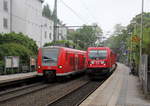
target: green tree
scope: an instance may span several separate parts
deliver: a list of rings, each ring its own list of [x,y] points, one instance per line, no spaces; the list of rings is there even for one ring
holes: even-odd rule
[[[43,16],[49,18],[47,19],[52,19],[52,13],[50,9],[48,4],[44,5],[42,13]]]
[[[110,37],[105,41],[104,42],[104,46],[106,46],[110,47],[116,54],[117,52],[118,58],[120,61],[125,61],[126,57],[125,58],[125,53],[127,49],[127,45],[126,47],[127,41],[127,37],[129,36],[127,31],[124,26],[123,26],[120,24],[116,24],[114,28],[114,31]]]
[[[38,46],[37,46],[35,41],[27,36],[26,36],[21,33],[17,33],[19,34],[12,32],[14,33],[0,34],[0,46],[1,44],[10,43],[15,43],[20,44],[24,46],[30,50],[35,54],[37,54]]]
[[[82,49],[86,49],[90,46],[94,46],[98,38],[98,36],[101,36],[102,31],[100,27],[96,26],[95,27],[86,25],[82,26],[84,27],[78,29],[74,32],[69,33],[68,38],[67,36],[68,39],[73,41],[75,43],[79,45]]]
[[[30,56],[34,56],[33,52],[25,47],[25,46],[15,43],[7,43],[0,45],[0,60],[3,60],[3,57],[6,56],[20,56],[21,60],[21,63],[27,63],[28,65],[29,61],[28,61],[30,57]]]
[[[116,53],[118,53],[120,58],[126,58],[128,57],[124,56],[124,52],[127,51],[128,51],[128,56],[132,57],[131,58],[136,60],[136,64],[139,64],[139,47],[140,41],[141,37],[140,39],[141,23],[141,14],[136,15],[133,19],[132,19],[130,24],[125,28],[122,27],[118,28],[118,26],[121,26],[119,25],[118,24],[116,28],[115,26],[115,31],[112,35],[114,36],[112,36],[105,41],[105,45],[110,46],[108,47],[114,48],[116,49]],[[150,12],[146,13],[144,13],[143,16],[143,38],[142,49],[142,51],[144,55],[145,53],[149,55],[150,55],[150,36],[149,38],[150,32]],[[134,42],[133,37],[135,37],[139,39],[140,40],[135,41]],[[131,45],[132,43],[132,47],[131,49]]]
[[[18,33],[9,33],[5,34],[0,34],[0,65],[4,65],[3,60],[4,56],[20,56],[21,60],[21,63],[29,63],[29,57],[32,56],[36,56],[37,54],[38,48],[35,41],[26,36],[21,33],[17,34]]]

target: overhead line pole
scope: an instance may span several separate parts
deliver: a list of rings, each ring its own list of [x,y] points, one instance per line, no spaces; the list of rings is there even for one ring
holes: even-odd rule
[[[66,27],[85,27],[83,25],[81,26],[65,26]],[[95,27],[97,26],[87,25],[89,27]],[[64,26],[57,26],[56,25],[57,28],[62,27]]]
[[[57,24],[57,0],[55,0],[54,9],[53,16],[54,14],[54,29],[53,36],[53,40],[55,43],[57,36],[57,26],[56,28]]]
[[[144,0],[142,0],[142,5],[141,18],[141,26],[140,39],[140,61],[139,70],[141,70],[141,66],[142,58],[142,49],[143,35],[143,13],[144,9],[143,11],[144,7]]]

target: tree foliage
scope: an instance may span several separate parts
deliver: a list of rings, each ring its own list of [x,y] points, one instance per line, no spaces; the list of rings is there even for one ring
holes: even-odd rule
[[[133,19],[132,19],[130,24],[125,28],[122,29],[121,28],[120,26],[120,28],[116,28],[116,30],[119,29],[121,29],[122,30],[117,31],[114,32],[116,33],[105,41],[105,45],[109,46],[110,47],[115,48],[116,52],[120,55],[118,56],[124,60],[126,60],[128,55],[128,57],[130,57],[135,60],[138,65],[139,61],[139,52],[140,42],[141,38],[140,38],[141,28],[141,14],[136,15]],[[144,13],[143,16],[143,30],[142,53],[145,54],[149,54],[150,56],[150,36],[149,38],[150,34],[150,13],[148,12],[149,13]],[[133,37],[135,37],[139,38],[139,40],[137,41],[132,41]],[[128,53],[125,55],[123,54]],[[118,24],[117,26],[119,26]]]
[[[1,44],[10,43],[16,43],[24,46],[30,50],[35,54],[37,53],[38,48],[35,41],[27,36],[26,36],[21,33],[17,33],[19,34],[12,32],[14,33],[0,34],[0,46]]]
[[[73,32],[70,32],[67,38],[70,40],[72,40],[74,43],[79,45],[82,49],[86,49],[90,46],[94,46],[98,38],[98,36],[101,36],[102,32],[101,28],[99,27],[98,27],[94,26],[96,27],[84,25],[82,28],[80,28]]]
[[[17,44],[18,43],[6,43],[1,45],[0,46],[0,60],[2,60],[4,56],[20,56],[20,57],[22,61],[22,63],[27,63],[28,61],[26,60],[29,60],[30,56],[33,56],[34,55],[31,50],[27,49],[25,46]]]
[[[42,13],[43,16],[49,18],[47,19],[52,19],[52,13],[50,9],[48,4],[44,5]]]
[[[48,4],[44,5],[42,12],[42,16],[43,16],[49,19],[54,21],[56,18],[54,14],[54,12],[52,12]],[[63,23],[60,21],[60,18],[59,20],[57,16],[57,23],[59,24]]]
[[[37,53],[38,48],[35,41],[26,36],[21,33],[18,34],[14,33],[8,33],[6,34],[0,34],[0,64],[3,64],[2,59],[3,61],[4,56],[20,56],[22,63],[24,63],[28,62],[29,57],[31,56],[35,56]]]

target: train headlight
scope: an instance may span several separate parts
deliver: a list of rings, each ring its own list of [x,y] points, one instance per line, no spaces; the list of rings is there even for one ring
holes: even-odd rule
[[[60,64],[58,67],[58,68],[62,69],[63,68]]]
[[[38,66],[38,69],[42,68],[40,67],[42,66]]]
[[[106,62],[102,61],[101,60],[101,64],[104,64]]]
[[[94,61],[91,61],[91,64],[94,64]]]

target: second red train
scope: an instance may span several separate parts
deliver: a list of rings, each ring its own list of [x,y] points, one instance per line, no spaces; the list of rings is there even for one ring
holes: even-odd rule
[[[110,48],[106,47],[89,47],[87,51],[87,64],[88,62],[87,69],[87,73],[90,78],[99,78],[104,76],[104,77],[113,71],[116,66],[116,55]]]

